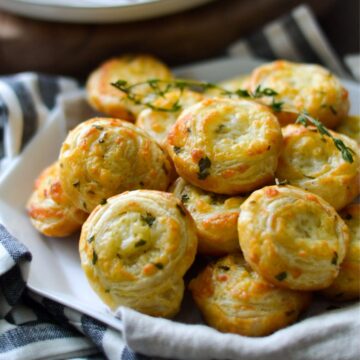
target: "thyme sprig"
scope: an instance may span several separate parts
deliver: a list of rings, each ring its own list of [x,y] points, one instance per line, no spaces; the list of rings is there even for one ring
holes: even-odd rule
[[[264,88],[260,85],[252,92],[246,89],[238,89],[234,91],[228,90],[216,84],[209,82],[195,80],[179,79],[164,80],[162,79],[150,79],[146,81],[130,84],[124,80],[119,80],[110,84],[127,95],[125,96],[135,104],[144,106],[156,111],[174,113],[183,109],[180,103],[180,99],[183,92],[186,89],[202,93],[206,93],[210,90],[218,92],[219,95],[223,96],[254,99],[259,99],[265,97],[270,98],[271,102],[267,105],[275,112],[279,112],[283,110],[298,114],[296,123],[306,126],[310,123],[315,126],[321,135],[329,137],[333,142],[336,147],[341,153],[344,160],[350,163],[353,162],[353,150],[345,145],[343,141],[334,137],[324,125],[317,119],[312,117],[305,111],[300,112],[293,108],[286,106],[284,110],[284,102],[276,100],[277,92],[270,88]],[[168,107],[163,107],[155,105],[154,101],[148,100],[148,93],[141,93],[136,91],[137,88],[146,86],[149,87],[156,98],[166,98],[166,94],[175,89],[179,90],[179,97]]]
[[[334,137],[330,132],[320,121],[315,118],[311,117],[306,111],[302,111],[298,116],[296,123],[301,124],[306,127],[307,127],[309,123],[315,126],[317,130],[322,136],[326,136],[330,138],[333,142],[336,147],[341,153],[344,160],[350,163],[353,163],[353,157],[354,151],[350,148],[346,146],[342,140]]]

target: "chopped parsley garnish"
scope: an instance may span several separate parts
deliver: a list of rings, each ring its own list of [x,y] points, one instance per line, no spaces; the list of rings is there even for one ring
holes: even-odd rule
[[[143,239],[141,239],[135,243],[135,247],[140,247],[145,245],[146,243],[147,242]]]
[[[227,127],[223,124],[221,124],[216,128],[215,133],[220,134],[224,133],[223,132],[226,128]]]
[[[98,260],[98,256],[96,252],[94,251],[96,250],[93,250],[93,254],[92,263],[94,266],[96,264]]]
[[[282,281],[286,279],[287,277],[287,273],[285,272],[280,272],[280,273],[275,276],[275,277],[278,281]]]
[[[100,201],[100,205],[105,205],[107,203],[107,199],[103,198],[105,199],[103,199]]]
[[[86,202],[83,202],[83,207],[87,212],[87,206]]]
[[[182,203],[185,203],[189,201],[190,199],[189,195],[185,193],[181,195],[181,199]]]
[[[142,221],[143,221],[150,227],[151,227],[156,219],[156,218],[149,213],[145,214],[147,215],[142,215],[141,217]]]
[[[338,259],[338,253],[335,251],[332,258],[331,263],[333,265],[337,265]]]
[[[165,267],[164,266],[162,263],[158,262],[159,263],[153,263],[154,266],[160,270],[161,270]]]
[[[198,164],[199,170],[198,175],[198,179],[203,180],[207,178],[210,175],[209,170],[210,166],[211,168],[211,161],[207,156],[200,159]]]
[[[174,146],[173,149],[175,153],[176,155],[177,153],[177,155],[181,152],[182,148],[177,146]]]
[[[95,235],[92,235],[91,237],[87,239],[87,242],[90,243],[94,241],[95,239]]]
[[[73,183],[73,185],[76,189],[77,188],[80,186],[80,181],[77,181]]]

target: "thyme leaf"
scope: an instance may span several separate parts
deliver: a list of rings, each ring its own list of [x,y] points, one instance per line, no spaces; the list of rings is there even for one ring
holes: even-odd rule
[[[246,89],[238,89],[234,91],[227,90],[216,84],[208,82],[195,80],[179,79],[166,80],[164,79],[150,79],[146,81],[130,84],[126,80],[120,79],[110,84],[125,94],[127,98],[135,104],[147,107],[156,111],[174,113],[178,112],[183,109],[180,101],[183,91],[187,89],[198,92],[205,93],[210,90],[215,91],[220,95],[224,96],[254,99],[258,99],[264,97],[271,97],[271,102],[269,106],[274,112],[279,112],[283,110],[284,102],[274,99],[278,94],[273,88],[264,88],[259,84],[253,92]],[[351,163],[353,162],[353,150],[346,146],[342,140],[334,138],[323,124],[318,120],[312,117],[305,111],[300,112],[295,109],[286,109],[286,111],[297,113],[298,117],[295,123],[300,123],[306,126],[308,122],[316,126],[317,130],[320,134],[328,137],[332,139],[336,147],[341,153],[344,160]],[[146,86],[149,88],[150,92],[158,97],[164,98],[167,93],[175,89],[180,91],[179,98],[174,101],[169,107],[163,107],[155,105],[155,100],[147,101],[147,94],[141,94],[135,89]],[[200,171],[199,178],[209,176],[206,172],[203,175]],[[335,108],[329,108],[333,113],[337,112]]]
[[[352,154],[355,152],[351,148],[347,147],[341,139],[335,138],[325,126],[317,119],[312,117],[305,111],[304,111],[299,114],[297,118],[296,123],[301,124],[306,127],[308,126],[308,122],[315,126],[317,130],[322,136],[326,136],[330,138],[333,142],[336,147],[341,153],[342,156],[345,161],[350,163],[354,162]]]

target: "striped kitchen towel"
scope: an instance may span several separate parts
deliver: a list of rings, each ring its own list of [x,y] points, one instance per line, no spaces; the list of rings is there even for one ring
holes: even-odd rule
[[[0,359],[63,359],[76,358],[136,360],[153,359],[135,353],[127,346],[122,333],[114,330],[94,319],[57,303],[49,299],[38,296],[26,288],[27,271],[31,263],[31,255],[26,248],[8,233],[4,227],[0,225]],[[73,79],[30,73],[0,77],[0,177],[11,165],[42,127],[46,125],[49,115],[57,105],[57,99],[60,94],[68,93],[78,88],[78,83]],[[288,15],[266,26],[246,39],[240,40],[229,49],[230,56],[259,56],[266,59],[283,58],[298,61],[313,62],[323,64],[342,77],[348,77],[349,73],[320,30],[309,8],[301,6]],[[176,354],[176,343],[170,345],[166,340],[166,336],[171,330],[165,326],[161,328],[162,338],[157,342],[146,345],[154,353],[161,354],[164,346],[168,346],[164,354]],[[144,343],[140,336],[135,344],[138,350],[144,349]],[[140,333],[142,329],[134,328],[134,334]],[[347,64],[357,66],[358,62],[351,61]],[[207,354],[202,353],[202,358],[206,358]],[[214,355],[209,350],[209,358]]]

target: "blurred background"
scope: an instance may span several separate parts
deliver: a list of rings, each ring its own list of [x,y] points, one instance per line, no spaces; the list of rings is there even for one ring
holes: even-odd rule
[[[359,52],[360,48],[359,31],[359,0],[220,0],[184,1],[182,6],[161,15],[161,6],[166,6],[167,0],[151,0],[159,3],[157,9],[132,8],[129,18],[114,13],[112,19],[116,23],[87,23],[88,20],[79,17],[79,22],[72,18],[75,13],[65,13],[62,18],[61,8],[54,7],[47,14],[47,18],[56,18],[56,21],[33,19],[24,7],[9,7],[9,1],[14,4],[21,0],[0,0],[0,74],[8,74],[27,70],[69,75],[82,79],[102,61],[112,56],[126,52],[147,52],[158,56],[171,66],[173,66],[225,55],[229,46],[238,40],[249,35],[268,22],[288,13],[293,8],[302,3],[308,4],[313,11],[322,29],[335,49],[341,57],[346,54]],[[104,14],[98,9],[99,19]],[[46,17],[37,12],[35,16]]]

